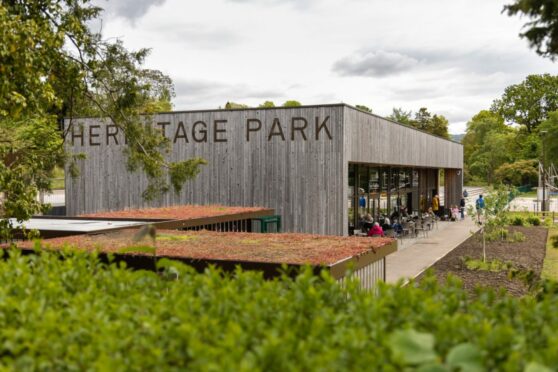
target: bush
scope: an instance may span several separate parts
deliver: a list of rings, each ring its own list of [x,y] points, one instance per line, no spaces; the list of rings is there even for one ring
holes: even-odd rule
[[[480,288],[475,298],[470,298],[457,279],[450,277],[446,285],[440,286],[436,277],[427,276],[417,285],[396,286],[380,284],[375,294],[359,290],[353,281],[348,281],[344,290],[326,273],[316,277],[309,268],[294,279],[284,277],[271,281],[264,280],[261,273],[237,271],[233,274],[225,274],[213,268],[199,274],[186,266],[170,261],[161,262],[162,273],[126,270],[114,264],[104,265],[93,257],[82,254],[63,254],[63,261],[58,254],[51,253],[23,256],[17,251],[11,251],[8,258],[0,260],[0,363],[3,370],[76,370],[99,369],[122,370],[270,370],[413,370],[421,368],[434,370],[494,370],[522,371],[539,365],[558,366],[558,341],[554,333],[558,326],[558,284],[546,282],[536,297],[517,298]]]
[[[534,226],[540,226],[541,224],[541,219],[539,217],[530,215],[527,219],[527,221],[528,223]]]
[[[525,236],[523,233],[519,232],[514,232],[511,237],[508,238],[508,241],[511,242],[522,242],[525,240]]]
[[[526,223],[524,218],[520,216],[514,216],[511,221],[511,224],[515,226],[524,226],[525,224]]]

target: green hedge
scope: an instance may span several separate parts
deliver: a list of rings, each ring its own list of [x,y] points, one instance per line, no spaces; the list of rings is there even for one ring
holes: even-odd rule
[[[0,369],[25,370],[201,370],[205,371],[246,370],[284,371],[289,370],[375,370],[398,371],[408,367],[421,367],[427,370],[476,370],[491,369],[519,371],[529,368],[558,365],[558,287],[548,282],[539,296],[519,299],[480,290],[475,300],[469,299],[456,278],[441,288],[434,277],[426,277],[418,287],[380,285],[376,296],[359,291],[353,283],[344,291],[326,274],[316,278],[308,269],[293,280],[286,277],[266,282],[259,273],[241,271],[228,275],[212,269],[201,275],[184,266],[167,261],[163,273],[127,270],[113,265],[103,265],[90,256],[66,253],[62,260],[57,254],[45,253],[25,257],[11,250],[9,256],[0,261]]]

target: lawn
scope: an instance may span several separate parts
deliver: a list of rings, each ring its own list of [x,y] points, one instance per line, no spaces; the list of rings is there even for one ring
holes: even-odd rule
[[[542,278],[549,279],[558,280],[558,248],[553,248],[553,241],[552,237],[558,237],[558,226],[554,224],[549,230],[546,248],[546,256],[544,261],[542,274]]]

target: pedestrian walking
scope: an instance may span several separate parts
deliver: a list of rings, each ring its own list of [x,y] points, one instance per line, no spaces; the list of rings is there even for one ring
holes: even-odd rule
[[[481,223],[480,218],[482,214],[482,212],[485,207],[485,202],[481,193],[476,201],[477,220],[479,224]]]
[[[464,220],[464,214],[466,202],[464,197],[462,197],[460,201],[460,214],[461,220]]]

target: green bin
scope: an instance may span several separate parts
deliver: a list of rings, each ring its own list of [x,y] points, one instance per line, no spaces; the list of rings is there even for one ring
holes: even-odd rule
[[[276,231],[277,233],[281,232],[281,216],[277,215],[272,215],[274,216],[267,216],[255,218],[252,219],[252,226],[254,226],[254,221],[259,221],[260,233],[265,233],[269,232],[269,226],[275,224],[276,226]],[[253,227],[251,231],[255,231]]]

